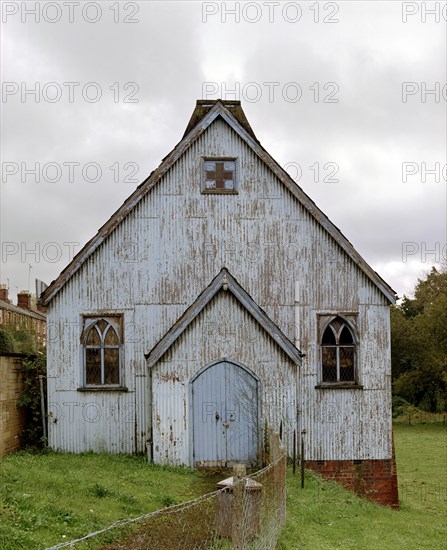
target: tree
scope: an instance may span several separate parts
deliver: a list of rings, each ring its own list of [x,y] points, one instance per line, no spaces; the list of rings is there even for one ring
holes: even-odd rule
[[[414,405],[434,412],[442,406],[447,409],[446,393],[447,383],[447,269],[438,270],[434,266],[425,279],[418,279],[413,298],[404,296],[401,306],[392,307],[391,316],[392,363],[393,386],[394,394],[400,396]]]

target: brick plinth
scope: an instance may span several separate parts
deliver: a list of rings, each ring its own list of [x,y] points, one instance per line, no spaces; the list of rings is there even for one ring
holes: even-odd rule
[[[345,488],[380,504],[390,506],[394,508],[399,508],[397,474],[394,452],[394,440],[393,443],[393,458],[384,460],[347,460],[305,461],[305,466],[327,479],[335,480]]]

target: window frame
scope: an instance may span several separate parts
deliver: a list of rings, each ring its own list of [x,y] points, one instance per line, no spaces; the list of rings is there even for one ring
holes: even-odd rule
[[[363,387],[359,382],[359,340],[357,328],[357,313],[346,314],[340,313],[334,313],[329,315],[325,314],[319,315],[319,332],[318,336],[319,358],[318,383],[315,387],[318,389],[363,389]],[[352,338],[352,344],[340,344],[335,334],[335,344],[323,344],[323,338],[326,331],[334,321],[338,321],[342,324],[338,331],[338,337],[340,337],[344,326],[349,330]],[[336,348],[336,358],[337,380],[333,381],[324,380],[323,359],[323,347]],[[353,348],[353,380],[340,380],[340,348],[346,347]]]
[[[237,195],[239,192],[239,174],[238,157],[211,157],[207,156],[201,158],[201,194],[222,195]],[[227,162],[229,161],[234,162],[234,185],[232,189],[227,189],[221,188],[211,189],[206,187],[206,177],[207,171],[205,168],[205,162]]]
[[[112,314],[106,313],[101,315],[94,314],[90,315],[82,315],[82,332],[81,337],[82,359],[82,384],[78,391],[117,391],[115,390],[128,391],[122,384],[123,380],[123,374],[122,370],[123,360],[124,333],[123,328],[123,314]],[[100,349],[101,383],[87,383],[87,349]],[[105,382],[106,378],[105,365],[105,349],[118,349],[118,382],[110,384]],[[91,330],[97,330],[100,337],[100,343],[95,345],[86,343]],[[119,344],[105,344],[105,339],[109,330],[114,330]],[[99,331],[97,325],[102,319],[109,325],[103,331]]]

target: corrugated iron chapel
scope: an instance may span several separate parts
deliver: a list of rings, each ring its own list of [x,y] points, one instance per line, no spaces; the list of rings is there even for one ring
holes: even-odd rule
[[[265,425],[280,431],[288,453],[292,454],[293,432],[305,434],[305,465],[383,504],[397,505],[396,473],[393,458],[391,411],[390,307],[396,294],[365,261],[346,238],[259,143],[238,101],[198,100],[182,140],[112,216],[41,296],[41,302],[48,307],[48,385],[49,443],[52,448],[74,452],[148,453],[149,460],[163,464],[222,467],[241,462],[254,466],[258,463]]]

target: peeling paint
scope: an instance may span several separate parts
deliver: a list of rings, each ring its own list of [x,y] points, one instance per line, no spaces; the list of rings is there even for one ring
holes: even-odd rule
[[[281,180],[279,169],[259,161],[262,149],[255,150],[222,119],[218,117],[208,128],[169,158],[168,166],[154,174],[147,189],[132,196],[117,218],[105,225],[89,250],[83,252],[47,295],[50,299],[47,323],[54,328],[48,346],[48,369],[49,411],[59,422],[49,424],[49,438],[51,447],[76,452],[104,449],[110,452],[143,452],[152,427],[155,459],[178,464],[190,464],[189,415],[189,380],[205,363],[225,357],[234,358],[258,374],[262,386],[261,417],[278,428],[281,421],[289,453],[293,431],[306,429],[305,444],[307,460],[391,459],[391,379],[389,323],[389,294],[391,290],[368,270],[310,200]],[[100,312],[123,314],[125,342],[123,349],[123,381],[128,392],[78,392],[82,379],[81,316]],[[145,356],[165,335],[224,266],[285,337],[293,342],[296,336],[295,315],[298,307],[301,349],[306,355],[299,370],[291,359],[241,305],[230,295],[218,294],[171,345],[153,368],[152,396],[148,396],[150,384]],[[322,313],[355,313],[359,336],[358,358],[360,390],[315,389],[319,381],[318,315]],[[238,158],[241,177],[238,195],[202,195],[201,190],[201,158],[212,155]],[[88,405],[96,415],[93,422],[84,415]],[[175,426],[175,437],[166,441],[171,426]],[[295,282],[299,282],[299,301],[295,301]]]

